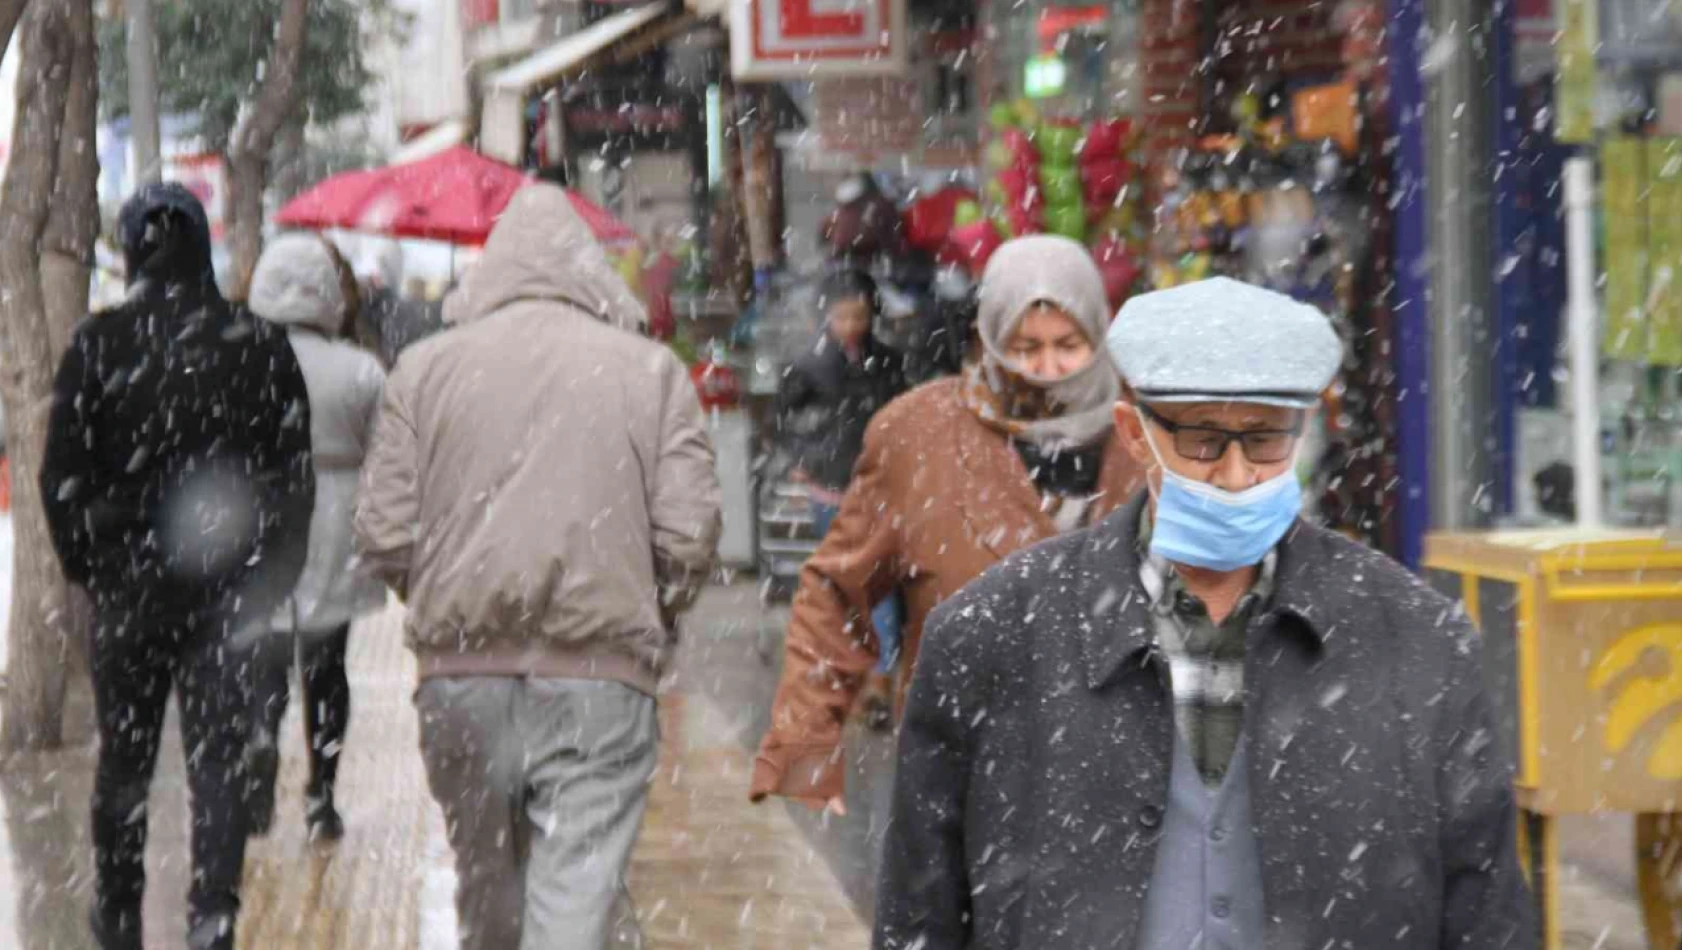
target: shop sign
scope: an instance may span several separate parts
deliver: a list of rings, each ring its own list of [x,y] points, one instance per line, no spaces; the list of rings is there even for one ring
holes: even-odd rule
[[[610,143],[630,149],[663,150],[681,148],[698,129],[700,104],[694,95],[665,86],[593,89],[564,104],[564,115],[567,140],[571,149],[596,150]]]
[[[904,71],[907,60],[906,0],[730,0],[730,33],[733,76],[740,81],[751,81],[834,77],[898,75]]]

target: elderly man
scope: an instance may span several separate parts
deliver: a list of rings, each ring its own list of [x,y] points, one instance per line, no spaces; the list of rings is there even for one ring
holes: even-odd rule
[[[1166,950],[1273,947],[1535,948],[1535,914],[1517,863],[1510,763],[1494,740],[1475,634],[1454,606],[1384,557],[1303,522],[1294,465],[1304,425],[1339,364],[1340,342],[1317,310],[1237,281],[1215,279],[1133,298],[1117,317],[1107,342],[1128,385],[1115,422],[1131,453],[1149,468],[1149,492],[1098,525],[1014,555],[937,610],[926,638],[903,726],[893,818],[887,836],[876,939],[877,948],[1109,947]]]

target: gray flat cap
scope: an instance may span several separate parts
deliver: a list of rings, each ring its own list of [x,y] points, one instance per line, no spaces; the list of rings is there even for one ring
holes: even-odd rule
[[[1154,402],[1236,401],[1303,408],[1313,406],[1332,380],[1342,360],[1342,345],[1328,318],[1319,310],[1279,293],[1221,276],[1133,297],[1121,309],[1107,334],[1107,346],[1124,379],[1141,397]]]

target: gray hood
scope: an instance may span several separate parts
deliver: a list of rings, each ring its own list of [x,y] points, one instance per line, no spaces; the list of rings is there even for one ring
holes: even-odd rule
[[[545,183],[533,183],[521,189],[510,202],[491,234],[482,257],[444,304],[445,323],[458,324],[480,319],[516,303],[550,301],[569,305],[617,327],[639,333],[645,332],[648,321],[644,307],[613,268],[598,241],[574,209],[565,190]]]
[[[331,337],[338,335],[344,323],[345,301],[337,267],[323,239],[313,234],[291,233],[274,238],[265,249],[253,274],[248,304],[253,313],[273,323],[315,329]]]

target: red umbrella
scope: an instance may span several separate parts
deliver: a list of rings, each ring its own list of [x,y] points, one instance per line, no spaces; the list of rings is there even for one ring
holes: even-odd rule
[[[335,228],[377,233],[400,238],[432,239],[467,245],[482,245],[512,196],[531,180],[520,170],[458,146],[418,162],[381,169],[354,171],[331,177],[289,202],[274,219],[279,225],[316,230]],[[600,242],[609,243],[637,240],[635,232],[604,209],[569,190],[573,206]]]

